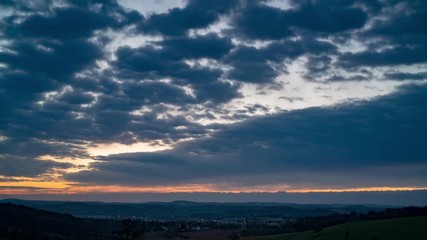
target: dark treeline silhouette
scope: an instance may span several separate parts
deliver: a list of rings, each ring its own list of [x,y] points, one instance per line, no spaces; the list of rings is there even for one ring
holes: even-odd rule
[[[44,240],[49,239],[55,240],[58,239],[68,239],[72,240],[76,239],[89,239],[93,240],[104,239],[122,239],[112,233],[119,231],[121,227],[118,221],[99,219],[85,219],[73,217],[72,215],[51,212],[32,208],[21,205],[15,205],[10,203],[0,204],[0,238],[11,239],[11,240],[18,239]]]
[[[335,214],[324,216],[299,218],[290,220],[280,225],[258,224],[247,224],[245,228],[241,232],[241,236],[256,236],[278,234],[307,231],[308,230],[319,231],[323,228],[339,224],[341,224],[353,221],[368,220],[382,220],[395,218],[410,217],[427,216],[427,206],[425,207],[414,207],[394,208],[386,209],[383,211],[370,211],[367,213],[358,213],[354,212],[347,214]]]

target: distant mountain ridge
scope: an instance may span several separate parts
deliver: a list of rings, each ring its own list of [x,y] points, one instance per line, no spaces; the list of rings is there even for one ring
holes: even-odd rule
[[[160,202],[134,203],[116,203],[94,202],[47,201],[35,201],[16,199],[3,199],[0,203],[6,203],[8,202],[33,207],[39,209],[68,214],[75,216],[102,218],[137,218],[155,220],[167,220],[196,218],[203,219],[217,219],[233,217],[275,217],[288,218],[311,217],[327,215],[337,213],[348,213],[352,212],[365,213],[372,210],[376,211],[384,209],[391,206],[371,205],[352,205],[332,204],[328,205],[304,204],[266,203],[255,202],[253,203],[205,203],[186,201]]]

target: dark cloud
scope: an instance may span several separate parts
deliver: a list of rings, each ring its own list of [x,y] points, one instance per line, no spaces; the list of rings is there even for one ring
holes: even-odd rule
[[[86,92],[88,91],[102,93],[109,95],[118,92],[120,88],[120,84],[112,79],[111,78],[112,73],[108,71],[101,73],[94,72],[89,76],[85,76],[77,77],[70,79],[69,83],[73,88],[81,90]]]
[[[113,21],[119,25],[124,24],[135,23],[144,18],[138,11],[125,8],[116,0],[68,0],[68,3],[74,7],[85,9],[89,9],[95,12],[109,17]]]
[[[205,28],[216,21],[217,21],[220,15],[225,13],[238,2],[234,0],[206,1],[189,0],[184,8],[174,8],[165,13],[151,15],[148,19],[139,25],[139,30],[146,33],[170,36],[174,36],[185,35],[188,30]]]
[[[27,73],[15,73],[9,72],[11,73],[2,74],[1,77],[0,86],[3,91],[3,94],[8,95],[8,98],[3,100],[12,99],[16,101],[20,98],[26,99],[31,98],[32,94],[38,93],[53,89],[55,85],[54,81],[47,79],[39,74],[35,74],[31,75]],[[7,92],[5,91],[7,88]]]
[[[141,82],[143,83],[128,84],[124,86],[124,91],[126,95],[133,99],[141,101],[141,105],[145,105],[147,102],[150,106],[153,103],[175,103],[186,102],[191,101],[191,96],[185,94],[184,90],[177,87],[173,85],[164,83],[156,82]]]
[[[284,57],[275,52],[267,51],[270,49],[263,49],[259,50],[254,47],[248,47],[244,46],[239,48],[233,52],[226,58],[226,62],[234,68],[230,71],[229,71],[227,76],[228,78],[244,82],[250,82],[261,83],[272,82],[279,73],[273,68],[269,62],[269,60],[274,59],[277,63]]]
[[[254,47],[241,46],[227,56],[224,61],[234,67],[230,72],[229,70],[227,77],[239,81],[257,83],[269,83],[273,82],[275,77],[282,73],[286,72],[286,67],[284,64],[285,61],[291,61],[305,54],[334,54],[337,48],[332,44],[326,42],[322,42],[309,38],[305,38],[298,41],[286,40],[273,43],[264,48],[258,49]]]
[[[74,1],[70,7],[56,8],[50,2],[46,1],[45,9],[36,3],[27,5],[38,10],[24,9],[17,3],[12,5],[16,14],[2,19],[6,30],[3,34],[7,44],[1,46],[0,61],[4,66],[0,75],[0,100],[2,117],[0,121],[0,133],[9,137],[10,141],[1,142],[4,153],[11,152],[18,155],[30,153],[34,156],[47,154],[60,155],[82,156],[86,154],[73,146],[59,143],[65,141],[71,143],[80,143],[86,139],[92,138],[91,132],[96,124],[90,110],[82,105],[92,103],[97,99],[86,91],[109,93],[117,90],[116,84],[107,76],[100,74],[91,74],[97,79],[77,77],[77,73],[95,68],[95,60],[104,57],[103,48],[90,40],[94,31],[106,28],[117,28],[127,25],[135,13],[124,10],[116,1]],[[22,18],[19,11],[32,11]],[[53,92],[52,97],[46,99],[46,92]],[[101,134],[93,134],[95,140]],[[64,86],[68,89],[64,94]],[[25,150],[20,146],[26,146]]]
[[[71,164],[61,163],[51,161],[43,160],[39,160],[11,155],[0,155],[0,175],[6,176],[21,177],[21,176],[28,177],[36,177],[53,170],[55,168],[68,168],[72,166]]]
[[[158,46],[147,46],[136,49],[134,49],[127,47],[120,48],[117,52],[118,59],[117,61],[117,65],[125,70],[130,70],[143,73],[148,73],[153,72],[158,75],[163,76],[173,75],[180,72],[180,69],[184,68],[188,68],[190,67],[181,60],[188,59],[196,59],[205,58],[216,59],[220,58],[229,52],[232,46],[229,39],[220,38],[214,35],[205,36],[194,38],[176,38],[165,40]]]
[[[362,8],[354,6],[357,1],[341,1],[337,0],[327,1],[316,1],[308,0],[306,1],[292,1],[296,4],[299,4],[296,10],[290,10],[289,14],[286,14],[286,18],[290,23],[295,25],[295,26],[310,30],[328,33],[338,32],[355,29],[359,29],[363,27],[367,19],[367,15]]]
[[[247,38],[254,39],[280,39],[288,37],[295,36],[295,32],[302,30],[307,30],[322,33],[335,33],[348,30],[358,29],[363,27],[367,19],[367,14],[360,8],[353,6],[354,2],[350,1],[295,1],[292,3],[293,7],[288,10],[282,10],[278,8],[268,6],[263,3],[266,1],[245,1],[241,10],[235,14],[234,24],[235,24],[233,31],[237,30],[243,39]]]
[[[0,142],[0,146],[1,156],[7,157],[14,156],[18,158],[24,158],[28,160],[35,159],[39,156],[45,155],[64,156],[85,156],[85,152],[81,147],[73,145],[71,142],[67,143],[59,142],[51,142],[35,139],[37,138],[30,138],[25,136],[25,131],[32,131],[32,129],[12,129],[17,127],[12,125],[10,131],[15,133],[17,136],[7,139]],[[24,135],[24,137],[21,137],[17,135]]]
[[[87,38],[91,36],[93,31],[106,28],[111,28],[116,29],[128,25],[141,19],[141,15],[135,11],[129,11],[124,9],[115,1],[75,1],[73,0],[68,3],[75,5],[68,8],[54,8],[51,1],[34,1],[33,8],[41,9],[44,6],[43,14],[36,14],[30,15],[20,23],[16,24],[16,17],[13,16],[6,19],[7,24],[6,35],[14,37],[24,37],[35,38],[40,37],[58,39],[64,41],[68,41],[72,39],[83,38]],[[17,3],[13,5],[19,9],[22,5]],[[25,4],[31,7],[31,4]]]
[[[102,56],[102,53],[99,47],[92,43],[86,40],[77,40],[73,41],[62,42],[44,41],[39,42],[29,41],[15,41],[9,48],[10,52],[0,52],[0,63],[6,64],[9,69],[18,70],[29,73],[47,77],[46,82],[50,82],[49,78],[59,81],[67,81],[75,73],[82,70],[87,66],[93,63],[98,58]]]
[[[45,11],[49,10],[49,8],[52,2],[51,0],[35,1],[29,1],[23,0],[25,1],[8,0],[5,0],[0,2],[0,7],[10,8],[25,12],[41,11]]]
[[[177,38],[170,38],[165,40],[162,45],[164,54],[169,58],[176,59],[192,59],[205,58],[218,59],[228,53],[232,47],[231,41],[227,38],[220,38],[214,34],[208,34],[208,35],[195,38],[185,38],[181,37]]]
[[[9,6],[13,6],[14,5],[14,1],[12,0],[5,0],[4,2],[3,0],[0,4],[0,6],[9,7]]]
[[[394,14],[389,14],[385,15],[381,18],[375,20],[373,27],[369,30],[367,34],[371,35],[384,37],[396,41],[407,41],[416,38],[420,40],[424,39],[427,32],[427,27],[423,24],[420,23],[427,21],[427,3],[424,1],[390,1],[389,5],[396,8],[392,10],[390,9],[387,11],[399,11]]]
[[[357,53],[344,53],[340,58],[341,66],[347,69],[353,70],[358,68],[367,66],[371,67],[422,64],[427,62],[425,42],[427,41],[427,29],[423,23],[427,20],[427,4],[423,1],[386,1],[384,9],[385,13],[373,21],[372,26],[365,31],[363,31],[357,36],[360,40],[367,42],[368,50]]]
[[[261,2],[251,1],[247,1],[241,12],[236,13],[234,24],[237,32],[241,34],[243,38],[260,39],[280,39],[286,37],[293,36],[293,32],[285,21],[284,17],[286,13],[281,10],[261,4]]]
[[[303,42],[307,39],[330,38],[332,44],[347,45],[352,38],[367,46],[367,50],[355,53],[351,52],[338,53],[330,52],[321,59],[308,49],[307,53],[312,54],[305,76],[307,80],[315,80],[320,77],[328,76],[325,81],[346,81],[371,79],[372,75],[361,73],[363,67],[376,67],[421,64],[426,62],[426,54],[425,43],[427,39],[424,21],[425,15],[425,3],[421,1],[350,1],[292,1],[289,9],[285,10],[268,6],[262,1],[245,1],[234,14],[231,22],[233,27],[227,34],[236,34],[243,42],[253,40],[274,40],[299,38],[296,42]],[[261,79],[270,79],[263,82],[270,82],[278,74],[269,63],[277,61],[274,53],[264,59],[251,61],[240,61],[228,75],[233,78],[251,82],[257,82]],[[355,77],[332,76],[335,69],[339,69],[351,73]],[[370,26],[365,28],[365,24],[370,17],[375,17]],[[338,61],[331,63],[331,57],[336,56]],[[283,66],[278,69],[285,70]]]
[[[193,84],[196,96],[198,96],[198,99],[203,102],[207,102],[219,104],[220,103],[228,103],[231,99],[235,99],[241,97],[241,95],[238,91],[240,86],[236,84],[232,84],[228,82],[217,81],[215,82],[207,82],[195,83]]]
[[[312,55],[308,57],[308,60],[306,64],[307,73],[304,77],[308,80],[312,80],[316,81],[317,78],[322,77],[322,76],[330,71],[333,65],[333,60],[330,56],[326,55]]]
[[[350,68],[362,66],[371,66],[369,67],[386,66],[407,65],[427,62],[427,47],[423,46],[420,46],[415,48],[411,47],[398,47],[382,51],[369,50],[364,52],[358,53],[348,53],[344,54],[340,57],[341,65],[347,68]]]
[[[78,104],[76,105],[83,104],[88,104],[94,101],[94,97],[91,95],[87,93],[80,91],[69,91],[62,95],[59,100],[60,101],[72,104]]]
[[[387,73],[385,74],[385,78],[396,80],[423,80],[427,78],[427,72],[414,73],[400,72],[395,72],[391,73]]]
[[[49,37],[57,39],[66,39],[66,40],[85,37],[89,37],[95,29],[103,28],[113,24],[113,20],[106,16],[94,13],[93,12],[78,8],[67,8],[65,9],[61,9],[56,11],[53,16],[46,16],[34,15],[25,20],[22,24],[18,25],[16,31],[20,31],[24,36],[35,37],[41,36],[42,37]]]
[[[135,13],[125,10],[115,1],[72,1],[73,6],[66,8],[56,8],[51,1],[34,1],[30,3],[25,1],[17,1],[8,5],[14,7],[16,12],[24,11],[21,5],[27,5],[30,12],[34,13],[18,20],[18,14],[3,18],[3,23],[5,27],[4,38],[11,43],[3,46],[7,51],[0,51],[0,62],[6,66],[6,74],[1,76],[5,81],[1,85],[10,92],[27,90],[35,93],[39,93],[60,88],[59,82],[67,82],[77,73],[92,65],[95,61],[103,56],[101,48],[89,40],[95,30],[106,28],[117,28],[129,23]]]
[[[240,95],[237,92],[237,86],[220,80],[224,71],[219,68],[214,69],[203,66],[197,63],[193,66],[188,65],[184,60],[198,60],[202,58],[213,59],[219,59],[223,57],[232,49],[231,41],[211,34],[194,38],[186,38],[182,37],[170,38],[162,42],[157,46],[145,46],[137,49],[133,49],[128,47],[120,48],[117,52],[118,59],[115,63],[116,69],[121,77],[133,79],[146,79],[172,78],[175,84],[182,86],[188,85],[194,89],[196,99],[186,96],[180,98],[186,102],[203,102],[207,101],[220,102],[226,102]]]
[[[426,180],[421,170],[426,164],[427,153],[424,146],[424,139],[427,133],[427,126],[424,120],[427,116],[426,86],[405,86],[397,93],[368,102],[360,102],[327,108],[314,108],[284,113],[269,117],[264,117],[231,126],[214,134],[209,138],[180,144],[176,149],[159,153],[125,154],[106,157],[102,162],[92,164],[96,171],[81,172],[67,176],[72,180],[105,184],[117,183],[137,185],[216,182],[236,182],[241,185],[281,183],[309,187],[326,185],[330,187],[347,187],[375,185],[379,186],[392,184],[398,178],[401,185],[420,185]]]

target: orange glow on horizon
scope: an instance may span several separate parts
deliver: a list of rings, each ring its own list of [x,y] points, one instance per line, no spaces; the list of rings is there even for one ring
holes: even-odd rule
[[[366,187],[354,188],[350,188],[332,189],[334,188],[326,189],[304,189],[288,190],[285,192],[294,193],[313,193],[317,192],[321,193],[336,192],[371,192],[392,191],[410,191],[423,190],[427,190],[427,188],[425,187],[389,187],[385,186],[383,187]]]
[[[113,193],[229,193],[233,194],[244,193],[305,193],[327,193],[350,192],[370,192],[393,191],[404,191],[427,190],[427,187],[392,187],[388,186],[376,187],[344,188],[306,189],[290,189],[290,187],[284,185],[282,190],[277,186],[272,186],[269,189],[268,186],[240,187],[236,186],[232,187],[228,186],[213,184],[188,184],[169,186],[135,186],[113,185],[95,185],[85,186],[76,182],[60,181],[48,181],[26,179],[16,179],[9,181],[0,181],[0,193],[5,195],[12,194],[58,194]]]

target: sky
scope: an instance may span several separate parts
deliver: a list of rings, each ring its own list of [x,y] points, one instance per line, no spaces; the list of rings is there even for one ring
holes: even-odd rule
[[[0,197],[124,201],[167,200],[178,198],[201,201],[258,201],[263,198],[267,201],[320,202],[337,201],[336,194],[348,194],[341,202],[379,203],[393,192],[409,201],[416,195],[417,204],[427,204],[427,65],[427,2],[422,0],[258,0],[2,0],[0,4]],[[397,197],[396,203],[404,204],[403,198]],[[290,196],[306,196],[301,200]]]

